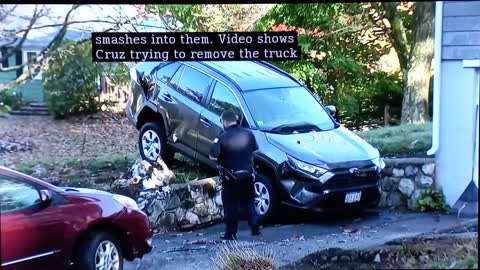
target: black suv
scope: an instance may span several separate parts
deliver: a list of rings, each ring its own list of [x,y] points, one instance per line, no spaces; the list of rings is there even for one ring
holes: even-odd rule
[[[131,91],[126,108],[126,116],[140,131],[138,144],[142,158],[153,162],[160,156],[167,162],[178,152],[212,168],[216,168],[216,163],[208,158],[214,139],[222,129],[220,114],[227,109],[235,111],[239,117],[239,125],[252,130],[258,142],[259,150],[254,157],[258,175],[255,183],[256,199],[256,208],[263,220],[271,216],[281,204],[309,210],[337,209],[349,206],[365,208],[376,208],[380,200],[379,188],[382,171],[385,165],[377,149],[335,121],[335,107],[323,105],[302,83],[284,71],[266,62],[248,61],[206,61],[202,62],[147,62],[138,64],[130,70],[131,82]]]

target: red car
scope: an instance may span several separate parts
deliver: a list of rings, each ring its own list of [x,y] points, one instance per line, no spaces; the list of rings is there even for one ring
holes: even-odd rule
[[[151,251],[151,239],[153,235],[146,215],[139,210],[135,201],[127,197],[96,190],[79,188],[60,188],[24,174],[0,166],[1,254],[1,269],[8,270],[78,269],[85,270],[123,270],[123,261],[138,258]]]

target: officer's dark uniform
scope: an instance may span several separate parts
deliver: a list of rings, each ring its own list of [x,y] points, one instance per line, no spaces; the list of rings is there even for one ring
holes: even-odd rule
[[[259,234],[257,222],[257,217],[254,206],[254,186],[253,163],[253,152],[257,150],[258,146],[255,138],[252,132],[236,124],[226,128],[215,140],[214,146],[211,152],[211,156],[217,159],[219,165],[230,172],[241,172],[246,170],[250,170],[250,176],[245,179],[237,180],[227,180],[231,177],[220,174],[222,181],[222,197],[226,227],[225,238],[232,238],[236,239],[236,235],[238,227],[238,207],[240,202],[249,208],[249,223],[252,229],[252,234]]]

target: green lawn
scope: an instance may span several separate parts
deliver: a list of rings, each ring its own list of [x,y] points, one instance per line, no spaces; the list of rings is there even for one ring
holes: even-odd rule
[[[431,146],[431,123],[427,123],[423,124],[411,124],[396,126],[375,129],[367,131],[358,132],[357,134],[374,146],[378,148],[382,156],[425,156],[427,151]]]

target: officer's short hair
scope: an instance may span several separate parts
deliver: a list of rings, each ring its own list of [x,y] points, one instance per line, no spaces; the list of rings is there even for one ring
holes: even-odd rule
[[[224,111],[221,116],[221,119],[226,122],[235,122],[237,121],[237,117],[235,113],[233,111],[229,110],[225,111]]]

